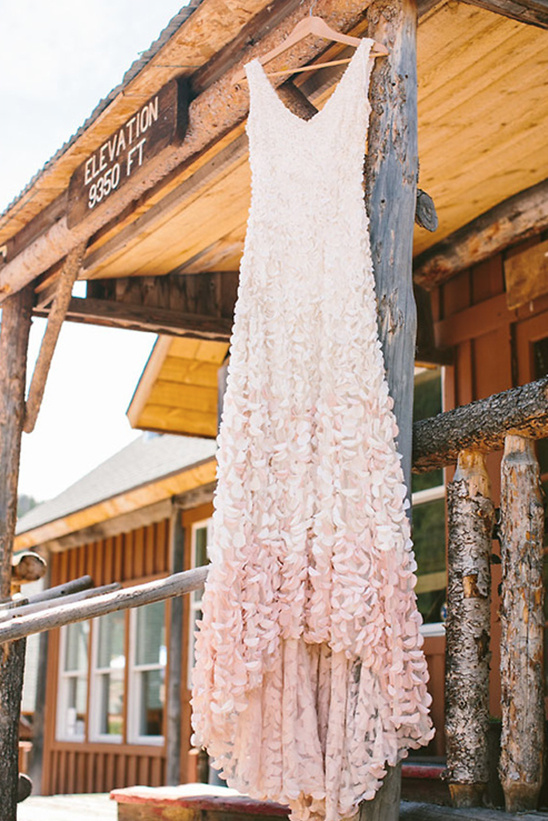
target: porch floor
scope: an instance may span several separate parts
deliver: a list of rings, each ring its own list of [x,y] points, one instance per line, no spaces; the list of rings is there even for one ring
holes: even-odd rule
[[[117,821],[117,804],[110,800],[108,794],[86,795],[31,796],[18,807],[18,821],[97,821]],[[498,810],[482,809],[463,809],[459,810],[430,804],[411,802],[402,802],[400,817],[400,821],[460,821],[509,821],[514,818],[523,821],[535,821],[548,820],[548,811],[515,815],[511,816]]]
[[[117,821],[117,804],[110,799],[108,794],[96,794],[84,795],[75,795],[31,796],[18,806],[17,821],[95,821],[99,819],[103,821]]]

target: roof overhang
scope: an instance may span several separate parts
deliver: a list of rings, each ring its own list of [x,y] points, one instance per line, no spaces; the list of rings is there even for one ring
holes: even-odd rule
[[[136,389],[127,413],[131,427],[161,432],[216,438],[218,426],[218,372],[228,353],[228,343],[182,338],[159,337]]]
[[[122,516],[189,492],[215,481],[216,473],[216,459],[209,459],[182,471],[163,477],[157,481],[133,488],[124,493],[105,500],[101,502],[17,535],[14,541],[14,551],[32,548],[54,540],[58,540],[70,534],[90,528],[102,522]]]

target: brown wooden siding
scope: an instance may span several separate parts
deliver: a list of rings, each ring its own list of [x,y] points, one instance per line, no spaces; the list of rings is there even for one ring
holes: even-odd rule
[[[535,378],[532,360],[532,342],[548,336],[548,294],[517,309],[509,310],[506,301],[504,270],[505,259],[545,240],[548,235],[544,234],[535,239],[529,240],[462,273],[432,292],[432,307],[438,344],[442,347],[453,347],[455,364],[446,368],[444,387],[444,410],[450,409],[530,381]],[[500,717],[500,627],[498,613],[500,602],[498,591],[501,578],[500,564],[492,566],[492,652],[490,682],[490,712],[493,717]],[[443,736],[440,720],[444,711],[437,705],[443,705],[443,677],[432,664],[438,665],[437,656],[430,658],[435,639],[426,639],[425,650],[429,659],[434,718],[439,737]],[[499,504],[500,486],[500,452],[488,455],[487,463],[495,506]],[[446,481],[451,480],[454,470],[446,470]],[[494,553],[500,553],[496,541],[493,546]]]
[[[48,663],[42,794],[94,792],[107,792],[114,788],[142,784],[157,786],[164,784],[165,770],[165,745],[140,745],[125,743],[68,742],[56,740],[56,716],[60,639],[60,631],[56,630],[50,636]],[[51,554],[51,585],[57,585],[87,573],[93,577],[96,586],[117,581],[127,584],[170,573],[170,522],[166,519],[142,528],[56,553]],[[188,742],[190,735],[190,725],[184,736]],[[187,700],[188,694],[185,689],[183,697]],[[183,636],[188,633],[183,624]],[[86,738],[89,736],[86,718]],[[185,766],[187,756],[183,755]]]

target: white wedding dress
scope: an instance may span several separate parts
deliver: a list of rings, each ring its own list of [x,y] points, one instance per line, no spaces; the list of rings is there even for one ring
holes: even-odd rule
[[[373,798],[387,768],[433,736],[428,710],[427,673],[414,591],[416,569],[406,514],[406,491],[394,439],[397,432],[378,339],[374,286],[363,192],[363,164],[369,112],[368,91],[371,40],[363,40],[325,108],[305,122],[286,109],[256,59],[247,66],[251,100],[247,126],[252,174],[252,197],[235,318],[228,383],[219,438],[218,476],[211,550],[212,562],[203,601],[204,614],[197,638],[193,696],[195,743],[205,746],[231,786],[254,797],[273,799],[291,805],[293,818],[337,820],[354,814],[360,801]]]

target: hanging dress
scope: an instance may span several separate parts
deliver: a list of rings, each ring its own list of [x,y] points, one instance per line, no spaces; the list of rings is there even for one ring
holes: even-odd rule
[[[397,432],[378,337],[374,286],[363,190],[363,164],[369,113],[370,40],[363,39],[327,105],[306,122],[285,108],[257,59],[246,65],[250,91],[250,111],[247,125],[252,176],[252,197],[241,272],[219,446],[210,569],[203,600],[203,616],[197,636],[192,705],[195,744],[204,746],[231,786],[251,796],[290,804],[293,818],[334,821],[354,814],[361,799],[373,799],[387,768],[433,736],[428,710],[427,672],[414,590],[416,569],[406,512],[406,490],[394,439]]]

